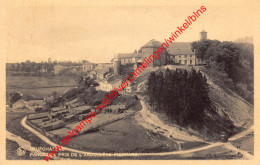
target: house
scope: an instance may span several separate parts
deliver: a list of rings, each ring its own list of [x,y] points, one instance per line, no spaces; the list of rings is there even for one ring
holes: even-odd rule
[[[52,96],[50,97],[46,97],[44,98],[44,102],[47,102],[52,103],[54,101],[54,97]]]
[[[174,65],[178,64],[179,65],[194,65],[198,64],[198,60],[195,55],[195,51],[194,53],[191,49],[191,43],[189,42],[172,42],[174,43],[170,43],[168,48],[167,49],[169,62],[170,60]]]
[[[141,47],[138,52],[136,51],[132,53],[118,53],[118,54],[113,60],[112,58],[113,65],[113,69],[115,74],[119,74],[121,65],[132,64],[134,64],[134,69],[135,69],[145,61],[149,61],[149,63],[148,67],[154,67],[161,66],[166,64],[181,65],[204,65],[206,64],[205,60],[196,58],[195,53],[196,55],[196,50],[192,51],[191,46],[191,42],[174,42],[166,44],[167,43],[162,43],[153,39],[152,39]],[[150,58],[159,47],[164,48],[163,52],[160,53],[160,58],[154,57]],[[203,30],[204,31],[200,32],[201,40],[206,40],[207,38],[207,32]],[[156,53],[154,54],[158,56]]]
[[[40,73],[47,73],[47,68],[44,66],[42,66],[41,70],[40,68]]]
[[[99,85],[99,86],[96,87],[97,90],[108,91],[110,91],[116,87],[117,88],[119,87],[122,82],[123,81],[119,78],[111,78],[107,80],[102,80],[98,81]]]
[[[12,104],[12,108],[14,109],[25,108],[27,105],[24,100],[21,99]]]
[[[95,64],[87,63],[86,63],[82,65],[82,71],[85,72],[91,71],[95,68]]]
[[[54,68],[54,73],[55,75],[59,74],[62,70],[66,69],[67,67],[59,64],[57,65],[55,65]]]

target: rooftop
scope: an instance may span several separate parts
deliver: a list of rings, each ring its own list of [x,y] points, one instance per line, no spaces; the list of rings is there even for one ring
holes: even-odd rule
[[[168,46],[167,51],[170,55],[185,54],[194,54],[194,53],[191,49],[191,42],[172,42],[174,43],[169,43],[169,48]]]

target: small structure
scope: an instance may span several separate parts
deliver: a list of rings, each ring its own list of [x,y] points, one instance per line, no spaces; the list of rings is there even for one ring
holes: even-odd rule
[[[32,120],[44,118],[50,118],[52,117],[48,114],[50,113],[44,112],[46,113],[37,113],[29,114],[27,118],[28,120]]]
[[[82,106],[74,108],[70,110],[70,113],[77,115],[91,112],[92,106],[88,106],[84,105],[86,106]]]
[[[102,113],[107,113],[118,114],[123,112],[126,108],[126,106],[124,105],[110,105],[112,106],[105,107],[102,111]]]
[[[77,115],[71,114],[65,116],[61,119],[66,122],[73,121],[75,120],[75,116]]]
[[[56,112],[61,111],[66,109],[63,107],[53,107],[51,110],[51,112],[54,112],[52,113]]]
[[[44,100],[32,100],[28,101],[28,103],[29,106],[38,107],[43,107],[45,103]]]
[[[97,70],[96,72],[97,74],[97,78],[101,80],[105,79],[106,77],[107,74],[108,76],[110,69],[106,67],[105,68]]]
[[[21,99],[12,104],[12,108],[14,109],[25,108],[26,107],[26,103]]]
[[[50,131],[61,128],[65,126],[64,122],[60,120],[57,120],[57,121],[45,124],[41,126],[42,129],[46,131]]]
[[[95,65],[96,64],[87,63],[85,64],[83,64],[82,67],[82,71],[85,72],[92,71],[94,69]]]
[[[96,87],[97,90],[108,91],[110,91],[114,89],[115,87],[118,88],[122,82],[122,80],[118,78],[115,79],[111,78],[107,79],[109,80],[104,80],[98,81],[99,85],[99,86]]]

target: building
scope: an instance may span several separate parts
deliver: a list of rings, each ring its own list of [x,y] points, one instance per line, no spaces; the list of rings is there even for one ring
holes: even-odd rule
[[[92,71],[95,67],[95,65],[90,63],[86,63],[82,65],[82,71],[85,72]]]
[[[155,52],[158,48],[159,47],[161,47],[162,43],[153,39],[142,46],[138,52],[136,51],[133,53],[119,53],[116,58],[113,59],[113,62],[114,66],[113,66],[115,74],[118,71],[115,71],[117,67],[119,66],[115,67],[115,61],[121,65],[132,64],[136,64],[135,68],[137,65],[142,63],[143,62],[145,58],[147,58]],[[164,50],[161,54],[160,52],[160,57],[159,59],[155,58],[149,65],[148,67],[153,67],[160,66],[164,64],[165,64],[165,52]]]
[[[85,106],[87,105],[84,106],[76,107],[70,110],[71,115],[72,114],[79,115],[79,114],[83,114],[91,112],[92,106]]]
[[[118,88],[122,82],[122,80],[120,78],[116,77],[113,78],[105,79],[98,81],[99,85],[99,86],[96,87],[97,90],[108,91],[110,91],[114,89],[115,87]]]
[[[113,69],[115,74],[119,74],[120,70],[119,70],[121,65],[132,64],[134,64],[134,70],[138,66],[142,64],[142,62],[155,52],[160,47],[166,48],[162,51],[164,52],[160,53],[160,57],[159,59],[155,58],[149,65],[148,67],[153,67],[160,66],[168,64],[177,65],[202,65],[206,64],[205,60],[201,59],[197,59],[195,55],[196,51],[192,51],[191,46],[191,42],[177,42],[167,43],[170,45],[168,46],[164,43],[162,43],[153,39],[148,42],[144,45],[142,46],[138,52],[136,51],[133,53],[120,53],[112,60],[113,62]],[[207,40],[207,32],[203,30],[200,34],[200,38],[203,42],[203,40]]]
[[[96,68],[97,70],[101,69],[101,70],[105,68],[112,68],[113,67],[113,63],[101,63],[97,64]]]
[[[63,107],[54,107],[50,109],[52,110],[51,111],[52,113],[64,110],[66,109]]]
[[[196,53],[191,50],[191,43],[189,42],[174,42],[170,44],[167,50],[168,54],[168,59],[169,63],[170,63],[174,65],[198,65],[202,64],[203,61],[199,59],[196,58],[195,54]]]
[[[111,70],[107,67],[102,68],[104,69],[100,69],[96,71],[96,77],[100,80],[102,80],[106,78],[106,75],[108,75],[110,71]]]
[[[62,65],[58,64],[59,65],[55,65],[54,68],[54,74],[58,75],[56,74],[58,74],[63,70],[67,68],[68,67],[66,67]]]
[[[21,100],[19,100],[12,104],[12,108],[14,109],[25,108],[27,105],[24,101],[20,99]]]

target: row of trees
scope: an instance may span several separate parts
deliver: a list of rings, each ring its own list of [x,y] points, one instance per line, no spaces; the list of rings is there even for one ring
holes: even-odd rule
[[[205,109],[211,110],[211,102],[209,96],[209,90],[206,78],[200,72],[193,69],[189,72],[186,70],[182,70],[178,69],[174,71],[167,69],[164,73],[159,71],[159,74],[152,72],[149,77],[147,85],[148,85],[147,92],[150,104],[153,110],[160,113],[166,113],[173,122],[182,126],[186,126],[191,124],[200,128],[202,126],[205,115]]]
[[[42,63],[38,63],[32,62],[28,60],[29,61],[18,63],[13,63],[7,64],[6,69],[7,71],[22,72],[26,73],[35,72],[40,72],[42,68],[43,69],[47,72],[52,72],[54,68],[53,68],[55,64],[56,63],[48,63],[46,62]]]
[[[51,62],[44,62],[38,63],[32,62],[28,60],[26,62],[16,63],[7,63],[6,66],[6,70],[9,71],[25,74],[29,74],[32,73],[36,74],[49,73],[53,73],[54,69],[54,66],[59,64],[65,66],[69,67],[70,66],[78,66],[82,65],[81,63],[71,62],[72,61],[58,62],[57,61]],[[84,59],[82,63],[87,63],[86,59],[85,61]]]

